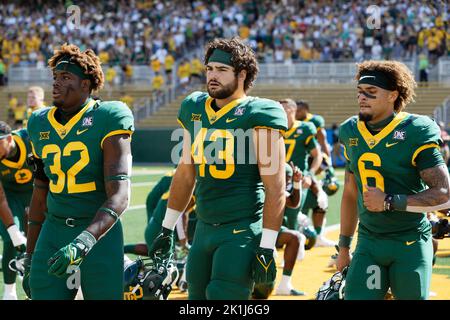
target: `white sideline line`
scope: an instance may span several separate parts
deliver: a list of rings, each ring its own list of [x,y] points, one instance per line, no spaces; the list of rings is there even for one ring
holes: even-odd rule
[[[156,184],[156,182],[140,182],[138,183],[132,183],[131,187],[132,186],[133,187],[137,187],[152,186]]]
[[[146,205],[137,205],[133,206],[130,206],[126,211],[126,212],[136,210],[142,209],[146,208]]]

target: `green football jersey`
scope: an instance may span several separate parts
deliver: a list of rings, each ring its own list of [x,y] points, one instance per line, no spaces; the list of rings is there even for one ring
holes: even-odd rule
[[[245,97],[231,102],[216,112],[210,104],[214,101],[207,93],[195,92],[184,99],[177,118],[184,128],[190,132],[191,138],[192,154],[196,170],[196,178],[197,182],[195,192],[197,206],[196,211],[198,218],[202,221],[208,223],[224,223],[244,218],[258,217],[262,214],[264,199],[264,189],[256,162],[256,157],[253,151],[252,128],[266,128],[279,130],[283,133],[287,128],[287,119],[285,113],[280,104],[272,100],[253,97]]]
[[[306,118],[302,121],[307,122],[311,122],[315,126],[317,131],[320,129],[325,128],[325,121],[323,117],[319,115],[315,114],[308,113]]]
[[[309,152],[313,149],[318,145],[315,136],[317,133],[316,128],[313,124],[308,122],[296,121],[290,129],[284,134],[286,150],[286,163],[292,161],[302,172],[307,171],[309,168],[308,160],[309,156]]]
[[[429,230],[429,224],[425,214],[400,211],[372,213],[363,205],[363,193],[366,189],[364,185],[377,187],[387,194],[398,194],[411,195],[423,191],[427,188],[425,184],[421,179],[416,164],[416,159],[419,153],[428,148],[438,148],[440,140],[440,131],[437,125],[429,117],[400,112],[384,129],[374,135],[370,133],[363,121],[359,121],[357,116],[348,119],[340,125],[339,139],[344,148],[344,154],[347,159],[347,169],[353,173],[357,184],[358,192],[358,209],[360,224],[360,232],[368,231],[373,234],[391,235],[418,232],[424,232]]]
[[[107,101],[103,102],[90,99],[82,109],[64,125],[59,123],[55,118],[56,107],[41,109],[34,112],[28,121],[28,131],[31,139],[34,155],[43,160],[45,173],[50,180],[47,201],[48,213],[62,217],[85,218],[93,217],[106,199],[104,180],[103,157],[103,142],[108,137],[119,134],[127,134],[131,135],[134,130],[134,120],[131,111],[124,103],[116,101]]]
[[[12,136],[17,146],[20,153],[19,158],[16,162],[6,159],[0,161],[1,182],[6,192],[22,193],[23,192],[31,193],[33,188],[33,168],[28,165],[27,158],[32,154],[32,150],[28,133],[26,129],[20,129],[22,130],[13,131]]]

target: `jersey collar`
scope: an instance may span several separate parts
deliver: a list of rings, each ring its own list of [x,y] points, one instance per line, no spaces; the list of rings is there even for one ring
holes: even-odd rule
[[[398,124],[399,124],[410,114],[405,112],[399,112],[394,118],[388,125],[375,135],[372,135],[365,125],[365,122],[358,120],[357,127],[360,133],[364,139],[367,145],[370,149],[374,148],[377,144],[392,132]]]
[[[6,159],[2,159],[1,163],[8,167],[15,169],[19,169],[22,168],[23,164],[25,163],[26,155],[27,155],[26,148],[24,141],[19,136],[14,134],[13,138],[18,147],[20,151],[20,155],[18,161],[16,162]]]
[[[210,124],[212,124],[222,117],[224,115],[227,113],[236,106],[244,101],[249,98],[248,96],[242,98],[236,99],[230,102],[221,108],[216,113],[211,106],[211,104],[213,100],[213,98],[208,96],[208,97],[205,103],[205,110],[207,114]]]
[[[290,129],[284,133],[284,137],[287,138],[292,135],[299,126],[300,126],[301,122],[302,121],[295,121]]]
[[[51,125],[57,133],[61,139],[64,139],[68,134],[75,124],[80,120],[83,115],[87,110],[97,102],[93,99],[89,99],[91,100],[74,116],[64,125],[60,124],[56,119],[55,117],[55,113],[57,109],[57,107],[52,107],[48,113],[48,119]]]

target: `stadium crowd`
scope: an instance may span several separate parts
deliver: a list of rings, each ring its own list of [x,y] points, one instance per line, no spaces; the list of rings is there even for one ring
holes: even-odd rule
[[[93,48],[100,56],[103,63],[115,65],[132,64],[150,64],[154,56],[163,63],[169,52],[176,60],[214,37],[230,37],[238,35],[256,49],[260,62],[312,61],[336,61],[372,59],[408,59],[422,52],[429,53],[431,64],[440,56],[449,54],[450,35],[446,19],[448,8],[435,4],[408,0],[398,1],[378,1],[380,25],[370,30],[370,15],[367,10],[372,3],[368,1],[301,1],[297,0],[263,1],[244,0],[230,1],[224,0],[211,2],[199,0],[183,1],[104,1],[100,2],[78,1],[81,16],[80,25],[73,29],[67,24],[68,18],[73,17],[72,11],[66,11],[72,1],[38,1],[32,6],[25,2],[0,4],[0,55],[5,65],[32,65],[44,67],[55,46],[66,42],[78,44],[82,50],[87,47]]]

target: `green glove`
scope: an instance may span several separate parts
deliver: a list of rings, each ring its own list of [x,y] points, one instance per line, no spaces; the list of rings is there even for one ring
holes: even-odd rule
[[[72,265],[79,266],[82,262],[85,257],[95,244],[97,242],[95,238],[89,231],[84,231],[68,245],[62,248],[55,253],[48,261],[49,268],[47,273],[55,275],[59,277],[63,277],[66,273],[68,267]]]
[[[173,245],[173,237],[174,231],[163,227],[160,233],[155,239],[149,249],[149,256],[152,257],[156,255],[158,257],[163,258],[169,255],[171,252]]]
[[[31,299],[31,295],[30,280],[30,274],[31,266],[32,254],[25,253],[23,261],[24,273],[22,283],[22,287],[25,293],[29,299]]]
[[[270,283],[275,281],[276,275],[276,266],[274,258],[272,249],[263,248],[259,247],[255,253],[255,257],[253,263],[253,278],[256,284],[266,283]]]

